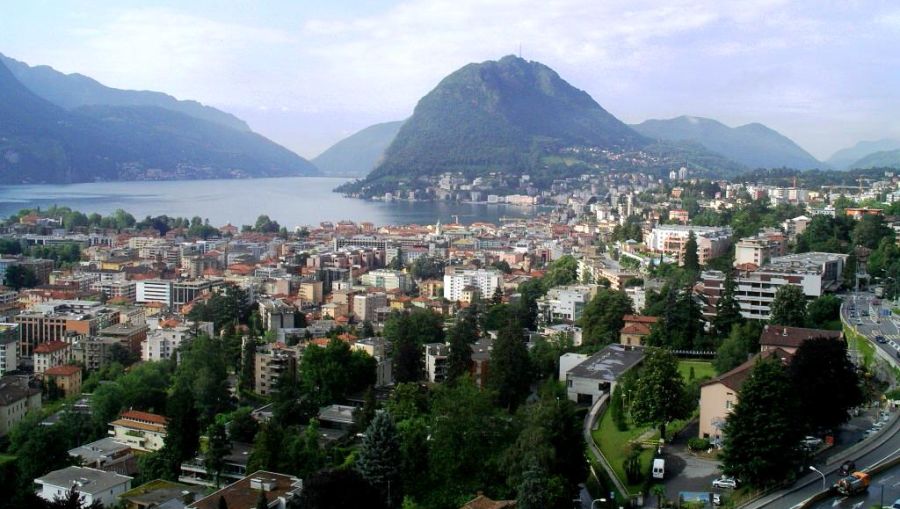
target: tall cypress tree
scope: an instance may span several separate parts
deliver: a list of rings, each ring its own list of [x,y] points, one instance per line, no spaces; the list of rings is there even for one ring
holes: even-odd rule
[[[474,312],[467,309],[459,314],[457,322],[448,333],[448,337],[450,350],[447,362],[447,380],[451,383],[470,371],[472,363],[472,354],[471,345],[478,340],[478,330],[477,319]]]
[[[686,242],[684,246],[683,261],[683,265],[686,270],[695,276],[699,273],[700,267],[698,252],[698,246],[694,232],[690,231]]]
[[[740,311],[740,307],[735,297],[735,284],[732,272],[729,269],[726,273],[722,294],[716,304],[716,315],[713,321],[713,326],[718,337],[723,338],[731,332],[733,326],[744,321]]]
[[[497,403],[511,411],[516,409],[529,393],[531,380],[531,369],[530,358],[522,336],[522,330],[518,321],[513,319],[508,321],[506,325],[501,329],[491,351],[490,364],[490,373],[488,379],[489,386],[496,391]]]

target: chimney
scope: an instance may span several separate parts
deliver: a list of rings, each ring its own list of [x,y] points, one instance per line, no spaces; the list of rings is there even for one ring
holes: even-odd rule
[[[787,327],[784,327],[782,331],[782,336],[785,337],[788,335],[787,332]]]

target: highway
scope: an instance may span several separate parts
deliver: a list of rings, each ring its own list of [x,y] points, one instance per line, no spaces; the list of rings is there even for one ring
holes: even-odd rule
[[[842,297],[846,304],[841,308],[842,318],[855,327],[857,331],[863,334],[896,365],[898,361],[897,352],[900,347],[900,329],[892,318],[878,318],[879,306],[873,305],[874,295],[866,292],[846,294]],[[867,468],[886,462],[900,456],[900,422],[895,411],[889,424],[875,434],[862,449],[845,457],[838,458],[826,465],[817,465],[818,469],[826,473],[825,486],[832,486],[838,477],[835,471],[845,459],[855,460],[858,469]],[[868,508],[879,501],[881,486],[885,486],[885,501],[888,506],[895,500],[891,497],[900,498],[900,470],[896,467],[875,478],[868,494],[854,497],[833,497],[821,502],[813,507]],[[748,508],[793,508],[823,490],[822,478],[811,471],[789,488],[772,494],[744,506]],[[881,335],[889,342],[881,344],[874,342],[875,337]],[[851,316],[851,302],[856,310],[856,317]],[[865,310],[869,316],[860,316],[859,310]],[[893,375],[888,367],[886,374]],[[890,341],[899,346],[893,346]]]

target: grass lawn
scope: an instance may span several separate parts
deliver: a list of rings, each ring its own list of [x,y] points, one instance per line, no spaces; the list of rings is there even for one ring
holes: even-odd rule
[[[875,356],[874,347],[870,341],[850,328],[845,326],[844,329],[844,334],[848,342],[848,348],[851,350],[856,350],[863,358],[863,364],[867,366],[871,365]]]
[[[0,454],[0,466],[3,466],[16,460],[15,456]]]
[[[712,378],[717,375],[711,362],[705,361],[679,360],[678,367],[679,372],[686,383],[689,382],[690,370],[692,366],[694,369],[694,379],[700,379],[706,377]]]
[[[630,449],[629,443],[636,439],[646,432],[648,428],[630,426],[627,431],[619,431],[615,425],[611,416],[611,412],[606,411],[600,418],[598,429],[592,432],[594,440],[621,481],[625,483],[631,493],[638,493],[643,486],[643,482],[633,485],[627,484],[623,463]],[[641,463],[648,475],[655,449],[646,447],[641,454]],[[658,432],[654,432],[651,440],[658,440]]]

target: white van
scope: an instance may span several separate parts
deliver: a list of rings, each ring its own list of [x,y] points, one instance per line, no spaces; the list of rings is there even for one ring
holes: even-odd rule
[[[652,471],[652,477],[655,479],[663,479],[665,471],[665,460],[662,458],[656,458],[653,460]]]

